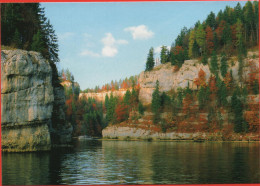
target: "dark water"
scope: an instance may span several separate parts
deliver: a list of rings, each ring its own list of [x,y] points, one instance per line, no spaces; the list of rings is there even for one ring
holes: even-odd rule
[[[215,183],[260,183],[259,143],[202,143],[180,142],[155,142],[111,141],[79,141],[75,143],[75,147],[70,149],[64,148],[55,149],[50,152],[32,153],[2,153],[2,170],[3,184],[56,184],[125,184],[182,184]]]

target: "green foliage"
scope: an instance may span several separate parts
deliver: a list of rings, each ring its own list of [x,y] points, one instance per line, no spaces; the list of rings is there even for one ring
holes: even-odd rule
[[[204,52],[203,56],[202,61],[201,61],[203,65],[207,65],[208,63],[208,58],[206,52]]]
[[[228,67],[227,62],[226,54],[224,53],[222,53],[221,56],[221,65],[220,69],[222,77],[226,77],[225,76],[227,72]]]
[[[160,57],[161,59],[161,63],[163,64],[167,62],[169,61],[167,61],[168,59],[168,50],[166,46],[162,46],[161,49]]]
[[[123,98],[123,102],[127,105],[129,106],[130,105],[131,93],[129,90],[127,90]]]
[[[219,74],[218,73],[218,68],[219,70],[218,65],[218,63],[217,56],[215,51],[212,52],[210,67],[211,66],[211,68],[210,68],[212,73],[215,75]]]
[[[153,68],[155,64],[154,59],[154,49],[152,48],[150,48],[147,59],[146,63],[146,67],[145,71],[151,71]]]
[[[218,78],[217,81],[217,88],[218,86],[217,93],[217,101],[219,106],[227,106],[227,89],[225,83]]]
[[[239,97],[241,96],[241,92],[239,88],[237,87],[233,94],[231,98],[231,109],[234,114],[234,132],[239,133],[243,132],[247,132],[248,130],[248,125],[244,119],[243,116],[243,108],[244,106],[242,102]]]
[[[202,23],[201,26],[200,24],[196,31],[196,41],[198,44],[200,48],[201,52],[205,51],[205,43],[206,39],[205,41],[206,34],[204,30]]]
[[[28,50],[32,50],[37,51],[42,53],[43,57],[47,59],[52,63],[59,62],[58,53],[58,42],[57,37],[53,28],[49,20],[45,17],[45,13],[43,8],[41,8],[39,3],[5,3],[1,5],[1,44],[7,46],[11,45],[17,48]]]
[[[177,101],[177,106],[180,110],[182,108],[183,102],[183,93],[182,89],[178,89],[177,92],[177,98],[176,103]]]
[[[217,26],[215,14],[211,11],[206,20],[206,25],[208,25],[213,29],[211,30],[215,30],[215,29]]]
[[[114,123],[116,122],[115,111],[116,106],[117,102],[117,97],[115,97],[114,98],[113,93],[111,93],[108,104],[106,119],[107,122],[110,123],[108,122]]]
[[[208,85],[207,87],[201,86],[198,92],[197,96],[199,104],[199,108],[200,110],[204,108],[206,107],[204,106],[206,106],[209,99],[210,91]]]
[[[21,40],[21,36],[18,30],[16,29],[13,37],[12,42],[13,47],[18,48],[20,48],[22,44]]]
[[[144,107],[142,103],[140,101],[138,104],[138,110],[139,114],[143,115],[144,113]]]
[[[153,122],[155,123],[159,122],[160,118],[161,102],[161,98],[159,88],[159,82],[157,79],[156,83],[156,87],[152,95],[152,103],[151,105],[152,111],[154,115]]]

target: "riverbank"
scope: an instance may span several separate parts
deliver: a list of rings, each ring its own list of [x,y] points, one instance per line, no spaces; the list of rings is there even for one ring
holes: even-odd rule
[[[211,141],[237,141],[242,142],[240,141],[249,142],[253,141],[258,143],[260,138],[259,134],[255,133],[240,134],[238,133],[211,132],[195,132],[191,133],[177,132],[156,132],[152,130],[140,129],[142,128],[126,127],[119,126],[113,125],[115,126],[110,126],[106,128],[102,131],[102,136],[103,136],[102,140],[118,140],[147,141],[192,141],[196,142]]]

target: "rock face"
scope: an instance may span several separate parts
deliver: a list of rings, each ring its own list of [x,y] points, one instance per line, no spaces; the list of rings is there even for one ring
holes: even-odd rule
[[[104,102],[105,100],[106,95],[108,95],[109,98],[111,94],[111,92],[112,91],[106,91],[108,92],[92,93],[80,93],[79,98],[93,98],[97,101],[102,102],[100,101]],[[127,90],[119,90],[117,91],[113,91],[112,93],[114,94],[112,95],[120,98],[124,98],[123,97],[125,94]]]
[[[150,104],[152,99],[152,94],[155,88],[156,82],[158,79],[159,83],[159,88],[160,92],[172,90],[176,90],[179,88],[185,88],[189,85],[190,89],[197,89],[197,87],[194,83],[194,79],[198,77],[198,74],[201,68],[205,72],[206,76],[206,80],[207,82],[211,74],[210,70],[208,65],[203,65],[197,60],[186,60],[182,66],[179,70],[175,70],[175,66],[173,66],[169,63],[160,65],[156,67],[151,71],[146,72],[142,72],[139,77],[138,82],[140,83],[140,87],[139,100],[145,105]],[[248,58],[244,60],[245,65],[244,63],[243,74],[245,80],[248,76],[249,70],[248,64],[251,62],[255,63],[258,68],[259,66],[259,58],[252,59],[253,54],[258,56],[258,53],[248,53]],[[238,73],[239,65],[236,59],[232,59],[234,64],[229,64],[229,70],[232,70],[232,75],[235,81],[239,82]],[[220,72],[218,77],[222,78]]]
[[[211,133],[197,132],[191,133],[169,132],[165,133],[161,132],[154,132],[150,130],[147,130],[133,127],[113,126],[109,126],[102,131],[102,134],[103,138],[111,139],[132,140],[151,140],[149,139],[156,140],[201,140],[212,141],[210,140],[217,141],[222,141],[226,139],[222,133]],[[233,134],[227,139],[225,140],[233,141],[258,141],[259,139],[259,134],[254,134],[250,133],[243,137],[239,134]]]
[[[49,150],[52,144],[66,143],[70,141],[68,136],[71,136],[71,127],[67,126],[62,108],[65,103],[62,87],[56,86],[58,82],[54,82],[53,70],[55,70],[38,52],[29,52],[21,50],[14,50],[10,51],[1,51],[1,117],[2,139],[2,150],[7,151],[28,151]],[[64,140],[61,134],[56,131],[61,131],[65,130],[67,135],[66,140]],[[52,122],[57,120],[57,123]]]
[[[208,66],[205,66],[201,64],[199,64],[197,60],[186,60],[182,66],[178,71],[175,70],[175,66],[171,66],[171,64],[170,63],[164,64],[162,64],[156,67],[151,71],[146,72],[142,72],[139,77],[140,88],[139,99],[144,105],[151,103],[152,98],[152,94],[154,90],[157,79],[159,82],[159,89],[161,92],[164,91],[168,91],[173,89],[175,90],[180,87],[181,88],[185,88],[189,85],[191,89],[196,89],[196,85],[192,81],[198,76],[198,72],[199,72],[201,68],[206,74],[206,79],[207,81],[210,76],[210,71]]]

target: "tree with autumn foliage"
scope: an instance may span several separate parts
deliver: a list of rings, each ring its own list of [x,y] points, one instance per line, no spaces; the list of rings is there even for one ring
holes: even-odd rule
[[[124,121],[128,119],[129,115],[129,113],[128,106],[123,103],[119,103],[121,102],[117,103],[116,107],[115,108],[116,120],[118,123]]]
[[[201,68],[199,72],[198,71],[198,76],[199,77],[195,78],[194,82],[196,86],[197,84],[197,87],[201,87],[201,86],[205,87],[206,85],[206,74]]]
[[[249,76],[247,81],[248,85],[248,91],[253,94],[258,94],[259,92],[259,69],[253,61],[250,61],[249,64],[249,72],[248,76]]]
[[[214,49],[214,43],[213,32],[210,26],[207,26],[206,31],[206,47],[208,55],[212,55],[211,54]]]

